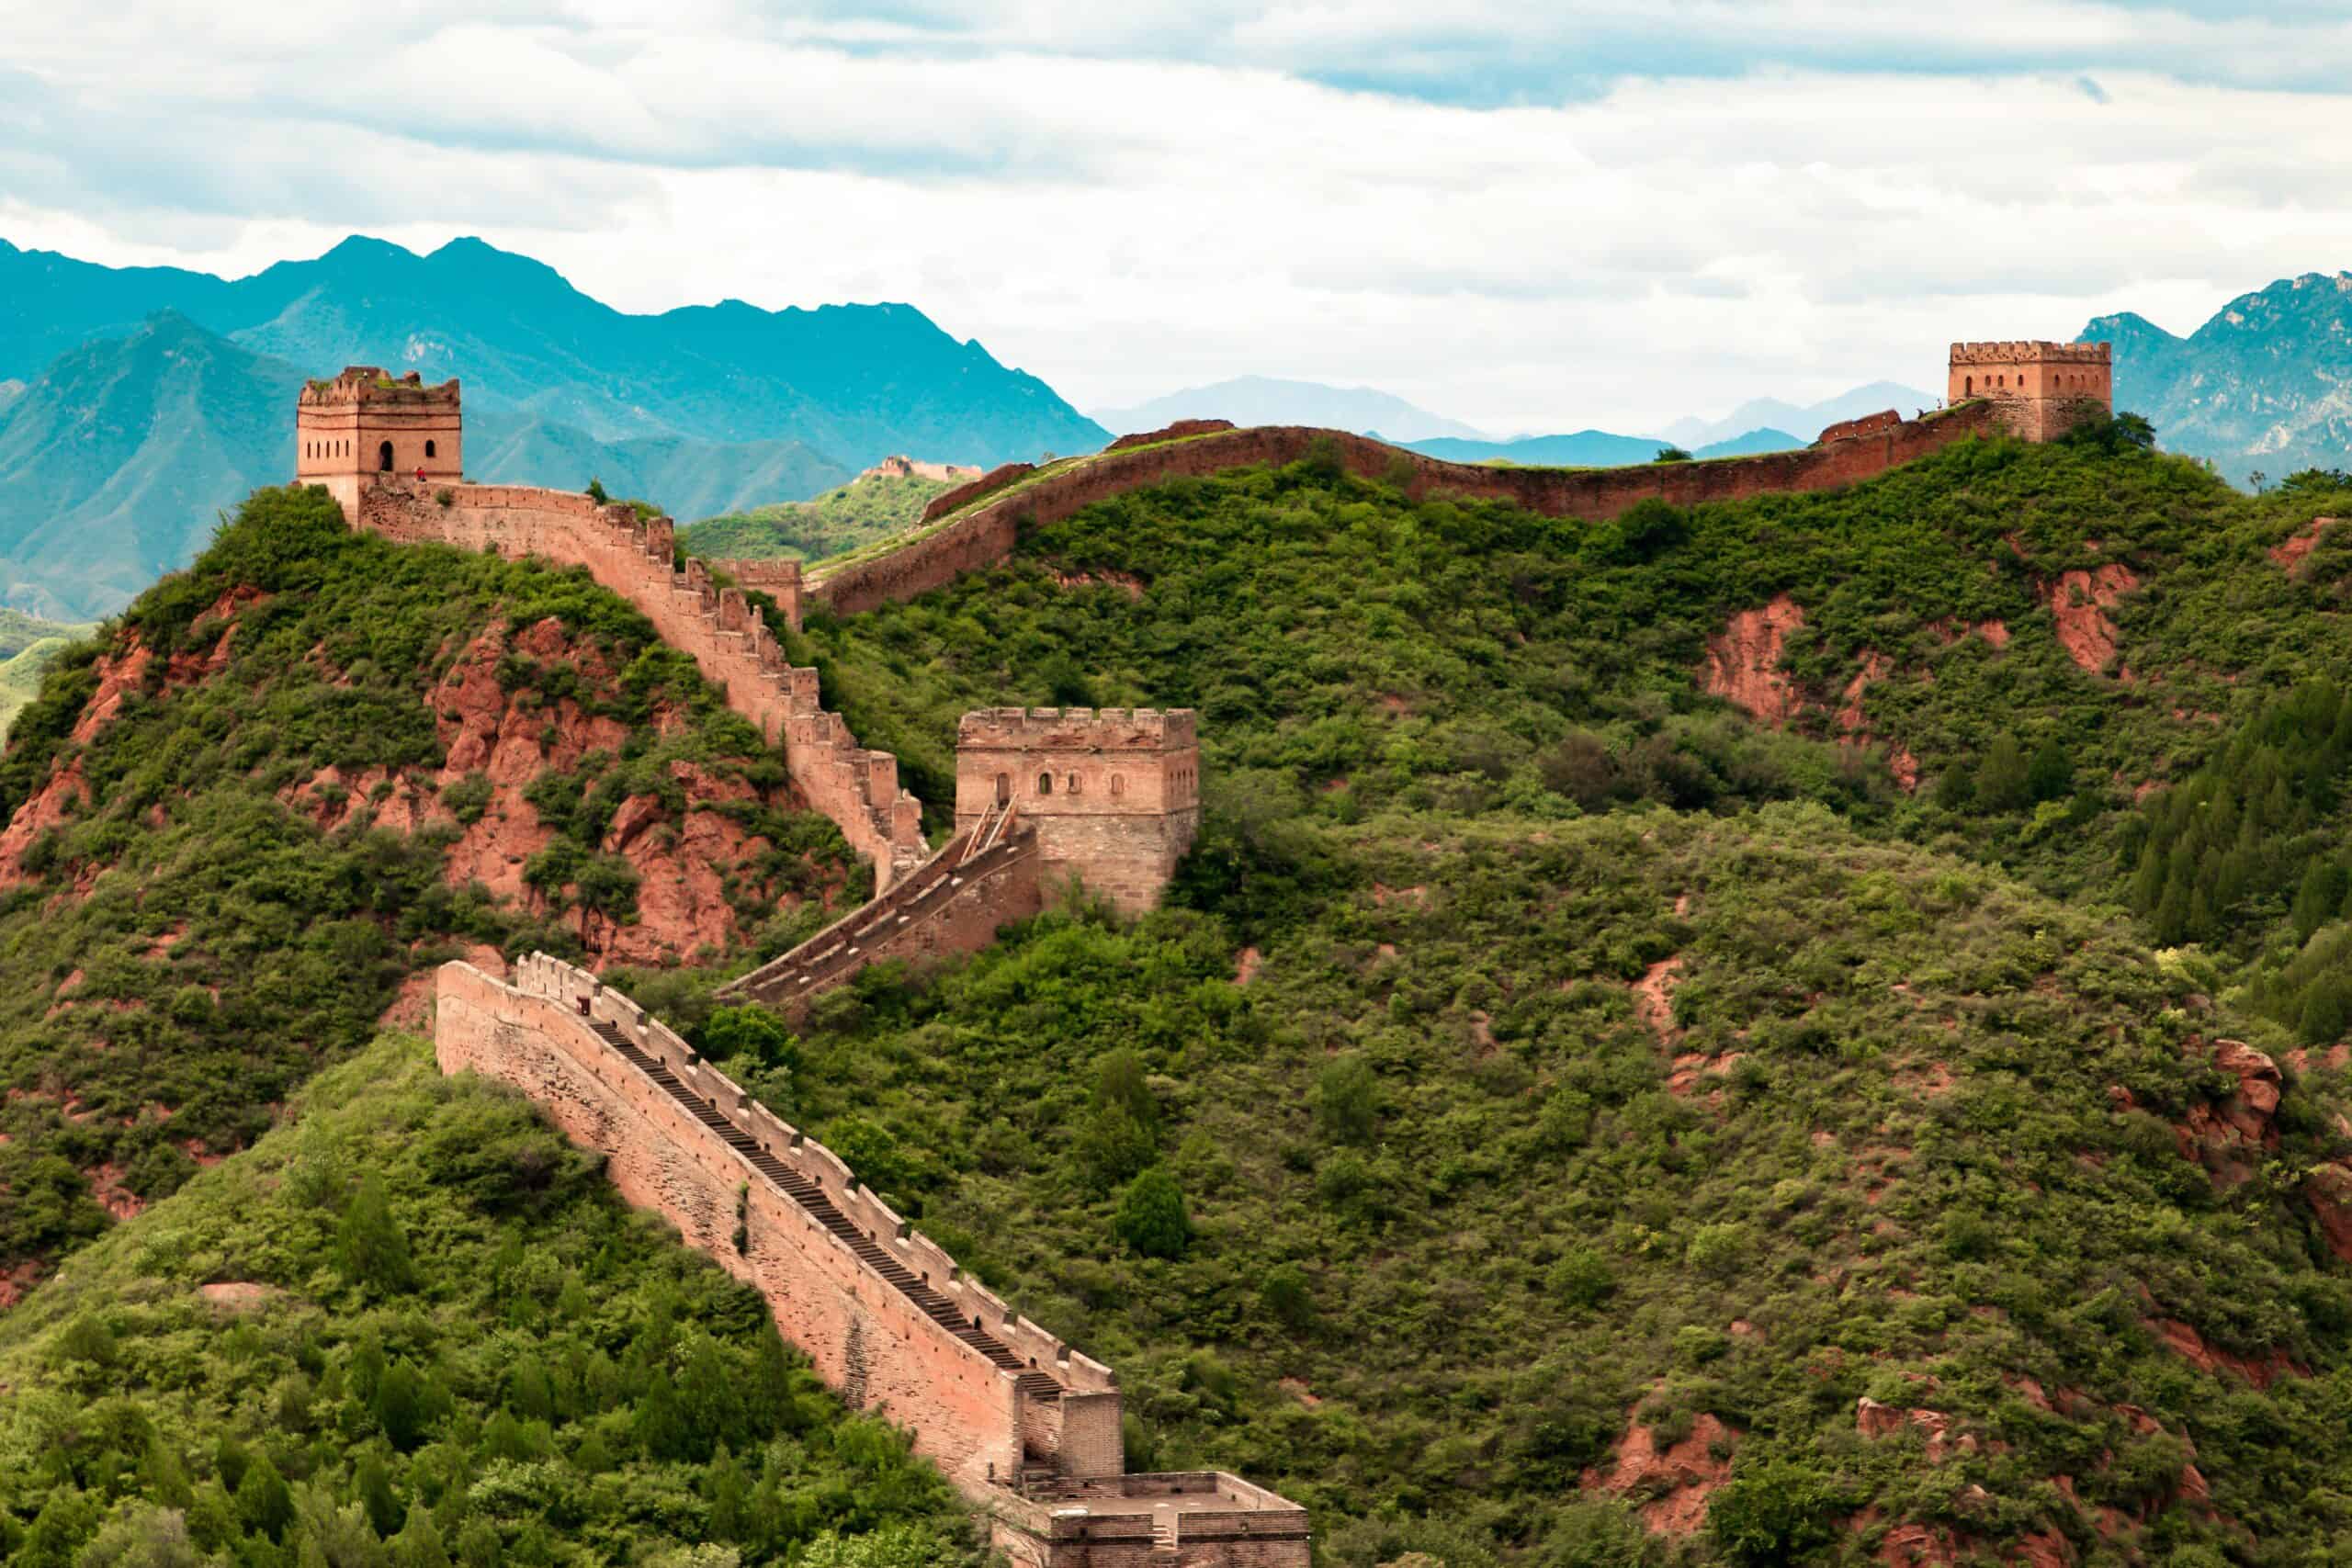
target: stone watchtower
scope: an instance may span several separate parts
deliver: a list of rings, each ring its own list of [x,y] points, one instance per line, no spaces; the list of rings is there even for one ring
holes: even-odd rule
[[[1191,845],[1200,827],[1199,763],[1195,716],[1192,710],[994,708],[967,713],[958,728],[956,830],[967,833],[999,805],[1012,804],[1017,825],[1036,834],[1042,883],[1048,888],[1075,879],[1130,914],[1155,908],[1178,860]]]
[[[1953,406],[1973,400],[1991,400],[2010,433],[2030,442],[2051,442],[2086,420],[2108,418],[2112,412],[2111,344],[2018,341],[1952,344],[1950,355],[1947,402]]]
[[[296,483],[325,485],[355,525],[359,517],[359,494],[365,485],[424,474],[427,486],[462,483],[462,438],[459,383],[456,378],[428,388],[415,371],[395,380],[375,367],[349,367],[333,379],[308,381],[298,396]]]

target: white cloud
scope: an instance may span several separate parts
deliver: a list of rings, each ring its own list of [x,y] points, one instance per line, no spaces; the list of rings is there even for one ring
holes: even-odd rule
[[[734,296],[772,307],[846,299],[903,299],[1091,406],[1133,400],[1248,371],[1378,386],[1497,429],[1646,426],[1765,393],[1804,399],[1883,377],[1935,386],[1951,337],[2072,334],[2091,313],[2134,307],[2180,331],[2234,292],[2345,260],[2332,202],[2352,175],[2344,96],[2270,90],[2235,65],[2248,35],[2352,62],[2342,23],[2293,10],[2267,19],[2022,0],[1925,15],[1843,0],[1681,0],[1665,8],[1619,0],[1535,17],[1528,7],[1475,5],[1440,31],[1422,5],[1073,8],[1041,3],[751,17],[703,0],[661,6],[419,4],[393,16],[316,6],[227,16],[145,0],[85,19],[0,0],[0,56],[24,75],[0,85],[0,236],[98,259],[247,271],[363,230],[424,249],[463,231],[541,257],[594,294],[636,310]],[[1996,62],[1973,73],[1752,66],[1735,77],[1611,73],[1589,90],[1492,108],[1318,83],[1371,58],[1624,51],[1645,26],[1667,62],[1684,36],[1861,60],[1908,48]],[[2011,28],[2040,39],[2031,69],[1997,66]],[[2191,82],[2155,67],[2199,47],[2221,62]]]

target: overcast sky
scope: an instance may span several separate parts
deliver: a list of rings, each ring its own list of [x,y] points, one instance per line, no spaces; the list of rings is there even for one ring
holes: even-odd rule
[[[1246,372],[1378,386],[1495,431],[1651,427],[1766,394],[1805,400],[1882,377],[1935,388],[1952,337],[2074,336],[2090,315],[2128,307],[2184,333],[2233,296],[2289,275],[2352,265],[2352,6],[2336,1],[1983,0],[1943,7],[1856,0],[1323,0],[1270,6],[1230,0],[893,0],[881,6],[409,0],[396,6],[0,0],[0,238],[112,264],[165,262],[239,275],[364,231],[423,250],[466,233],[548,260],[590,293],[633,311],[737,297],[764,306],[903,299],[1092,409]]]

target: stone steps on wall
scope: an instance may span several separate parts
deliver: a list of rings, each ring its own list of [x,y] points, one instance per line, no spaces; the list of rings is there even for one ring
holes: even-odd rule
[[[844,1244],[872,1270],[914,1303],[928,1316],[1004,1371],[1016,1372],[1015,1385],[1031,1397],[1045,1400],[1059,1399],[1063,1388],[1048,1374],[1030,1369],[1002,1342],[966,1318],[947,1299],[856,1226],[833,1202],[821,1184],[786,1165],[719,1111],[666,1066],[636,1045],[616,1023],[594,1020],[592,1031],[739,1153],[763,1176]]]

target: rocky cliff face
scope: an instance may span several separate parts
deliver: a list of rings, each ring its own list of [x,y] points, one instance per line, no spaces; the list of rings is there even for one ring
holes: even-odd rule
[[[2255,470],[2275,479],[2306,467],[2342,468],[2352,456],[2352,273],[2312,274],[2279,281],[2237,299],[2187,337],[2178,337],[2131,312],[2096,319],[2084,329],[2082,341],[2107,340],[2115,344],[2116,406],[2151,418],[2165,448],[2214,460],[2227,476],[2242,482]]]

